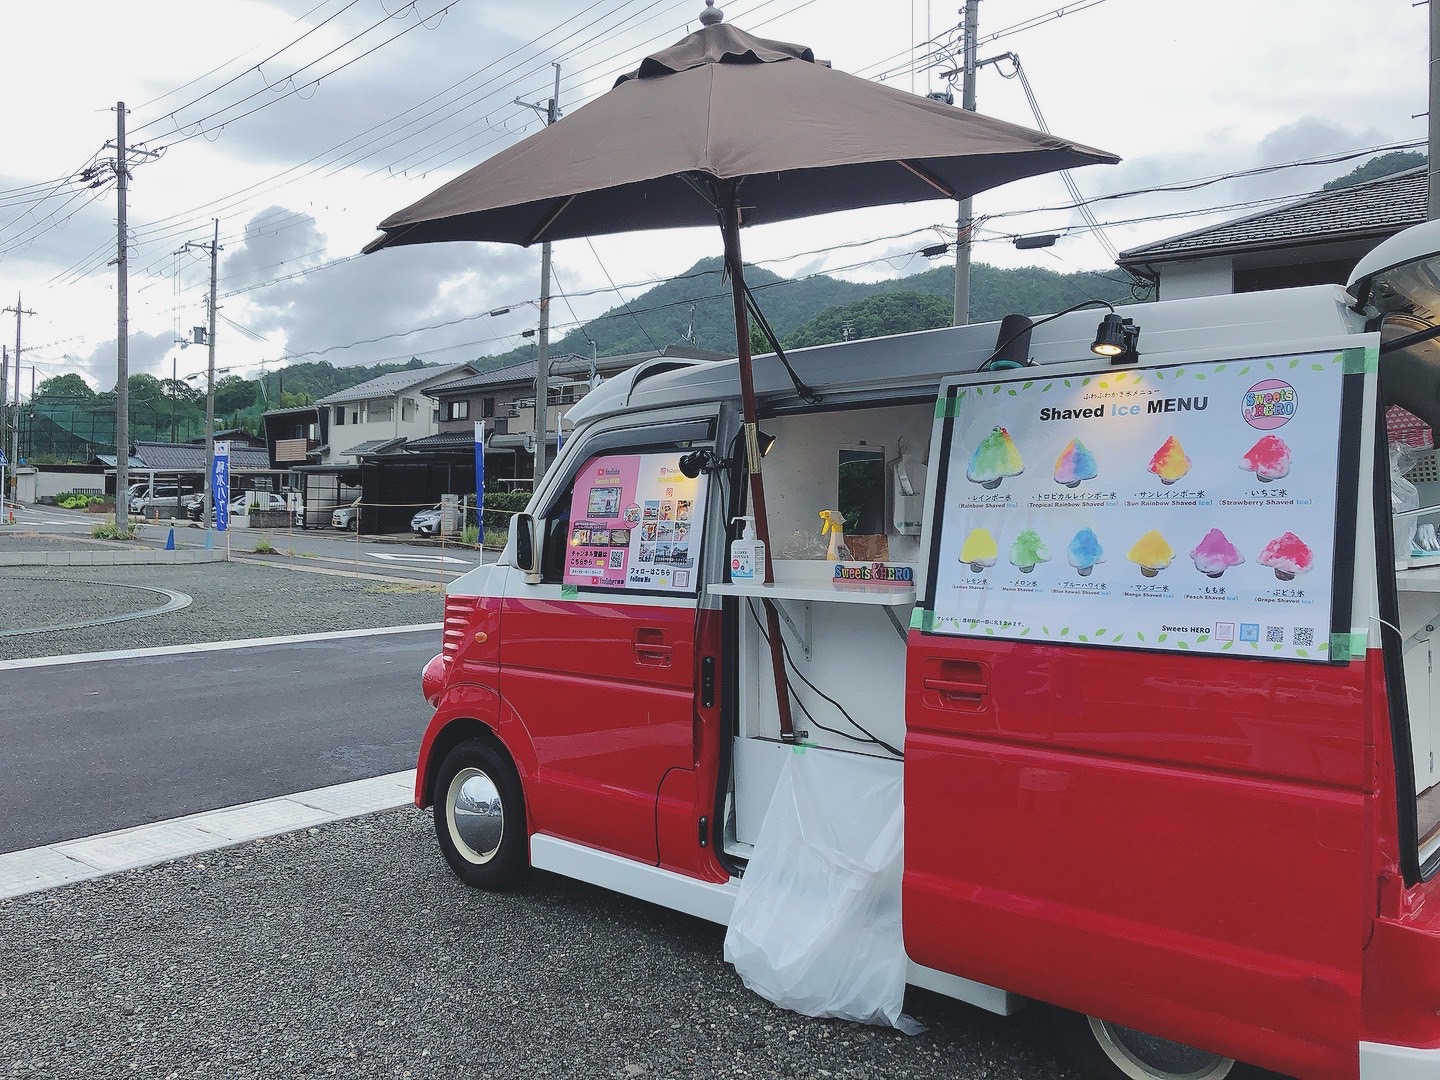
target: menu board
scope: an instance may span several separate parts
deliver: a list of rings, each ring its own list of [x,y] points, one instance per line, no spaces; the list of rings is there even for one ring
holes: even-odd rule
[[[950,445],[940,500],[931,628],[934,632],[1134,648],[1183,650],[1313,660],[1327,660],[1331,627],[1341,387],[1347,354],[1329,353],[959,386],[946,403]]]
[[[572,585],[668,592],[695,592],[700,541],[708,476],[688,478],[679,470],[679,452],[648,454],[613,455],[590,458],[577,474],[571,500],[569,534],[563,582]]]

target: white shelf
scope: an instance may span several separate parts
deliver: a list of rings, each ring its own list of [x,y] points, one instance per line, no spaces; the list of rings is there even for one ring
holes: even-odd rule
[[[757,581],[709,584],[706,591],[715,595],[731,595],[774,599],[899,607],[915,604],[915,589],[889,586],[845,585],[839,586],[826,583],[782,581],[767,586]]]

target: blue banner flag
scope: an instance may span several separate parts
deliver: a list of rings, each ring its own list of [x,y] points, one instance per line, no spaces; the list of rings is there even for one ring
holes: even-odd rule
[[[227,531],[229,521],[230,481],[230,445],[228,441],[214,442],[214,455],[213,472],[211,478],[211,494],[216,526],[219,531]]]
[[[483,547],[484,539],[484,500],[485,486],[484,463],[484,426],[483,421],[475,421],[474,426],[474,450],[475,460],[477,505],[476,510],[479,529],[479,542]]]

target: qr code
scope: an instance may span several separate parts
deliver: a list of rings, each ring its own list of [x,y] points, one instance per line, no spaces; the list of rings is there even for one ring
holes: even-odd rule
[[[1284,628],[1277,626],[1266,626],[1266,639],[1267,643],[1283,643],[1284,637]]]
[[[1301,647],[1308,647],[1313,646],[1314,640],[1314,630],[1310,627],[1299,627],[1294,630],[1293,637],[1293,645]]]

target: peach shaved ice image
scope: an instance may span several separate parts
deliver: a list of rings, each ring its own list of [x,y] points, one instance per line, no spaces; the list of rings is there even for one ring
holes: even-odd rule
[[[987,489],[993,489],[999,486],[1003,478],[1022,474],[1024,467],[1023,460],[1008,431],[1002,426],[996,425],[972,453],[967,468],[967,479]]]
[[[1260,565],[1270,567],[1279,581],[1291,581],[1299,574],[1307,572],[1313,568],[1314,558],[1313,551],[1293,533],[1287,531],[1266,544],[1257,560]]]
[[[1168,567],[1174,558],[1175,552],[1163,535],[1157,530],[1150,530],[1138,539],[1128,553],[1127,558],[1139,566],[1142,574],[1147,577],[1154,577],[1162,570]]]
[[[1075,488],[1085,480],[1095,478],[1098,474],[1097,464],[1094,454],[1077,438],[1071,439],[1059,456],[1056,461],[1053,474],[1055,482],[1069,488]]]
[[[1031,574],[1038,563],[1050,561],[1049,551],[1039,534],[1032,529],[1025,529],[1019,533],[1011,546],[1010,561],[1022,574]]]
[[[1271,434],[1260,438],[1242,458],[1241,468],[1255,473],[1258,479],[1265,482],[1281,479],[1288,475],[1292,464],[1292,453],[1287,444],[1278,436]]]
[[[971,530],[962,545],[959,561],[970,565],[971,570],[978,573],[995,564],[999,555],[997,542],[988,529],[982,527]]]
[[[1211,528],[1199,543],[1189,554],[1197,570],[1211,578],[1220,578],[1226,569],[1244,562],[1244,557],[1219,528]]]
[[[1186,455],[1178,439],[1171,434],[1153,456],[1148,467],[1149,471],[1156,475],[1164,485],[1172,485],[1188,473],[1192,464],[1192,459]]]

